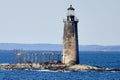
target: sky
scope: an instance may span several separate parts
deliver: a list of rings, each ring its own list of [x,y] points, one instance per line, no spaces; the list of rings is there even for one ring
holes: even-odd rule
[[[67,9],[71,3],[75,9],[75,15],[79,20],[78,26],[78,30],[79,44],[82,45],[120,45],[120,0],[0,0],[0,43],[16,43],[35,44],[43,43],[56,44],[62,44],[63,36],[63,30],[64,26],[63,19],[65,19],[67,14]]]

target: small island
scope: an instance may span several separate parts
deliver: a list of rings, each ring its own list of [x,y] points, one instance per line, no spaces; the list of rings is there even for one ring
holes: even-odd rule
[[[10,64],[0,64],[0,69],[3,70],[43,70],[58,71],[62,71],[60,72],[69,71],[79,71],[83,70],[90,71],[120,71],[120,68],[104,68],[92,66],[80,64],[74,65],[67,65],[55,62],[50,62],[52,63],[48,62],[50,63],[45,62],[47,63],[42,64],[44,63],[38,64],[40,63],[27,63],[23,64],[25,63]]]

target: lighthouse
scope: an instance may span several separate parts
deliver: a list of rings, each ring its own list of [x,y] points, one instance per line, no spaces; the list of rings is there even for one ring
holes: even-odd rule
[[[68,11],[67,14],[67,19],[65,19],[63,20],[64,24],[64,28],[63,39],[63,44],[62,59],[62,63],[68,65],[80,64],[79,63],[79,55],[78,40],[78,29],[77,28],[78,20],[75,16],[74,13],[74,9],[75,10],[72,6],[71,4],[70,7],[66,10]]]

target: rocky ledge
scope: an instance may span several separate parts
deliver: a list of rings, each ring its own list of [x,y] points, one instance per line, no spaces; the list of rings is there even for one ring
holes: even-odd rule
[[[97,67],[86,65],[81,64],[75,65],[70,65],[68,66],[63,64],[59,64],[49,63],[45,64],[31,63],[26,63],[22,64],[19,63],[15,64],[0,64],[0,69],[4,70],[2,69],[9,70],[45,70],[60,71],[77,71],[81,70],[94,71],[120,71],[120,68],[105,68]]]

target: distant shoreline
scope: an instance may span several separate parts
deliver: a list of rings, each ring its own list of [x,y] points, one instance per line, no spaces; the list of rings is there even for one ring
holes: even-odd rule
[[[24,44],[10,43],[0,43],[0,50],[9,50],[20,49],[25,50],[40,51],[62,51],[62,44]],[[107,46],[97,45],[80,45],[79,47],[79,51],[105,51],[103,52],[111,51],[120,52],[120,45]]]
[[[35,51],[38,52],[39,51],[39,52],[42,52],[45,51],[45,52],[62,52],[62,50],[57,50],[55,51],[55,50],[24,50],[24,49],[18,49],[23,51]],[[119,53],[120,51],[79,51],[79,52],[118,52]],[[14,51],[14,49],[8,50],[7,49],[5,50],[0,49],[0,51]],[[82,55],[83,53],[81,53]],[[84,53],[85,55],[86,53]],[[87,53],[88,55],[89,53]],[[93,55],[94,53],[92,53]],[[91,54],[91,53],[90,53]]]

